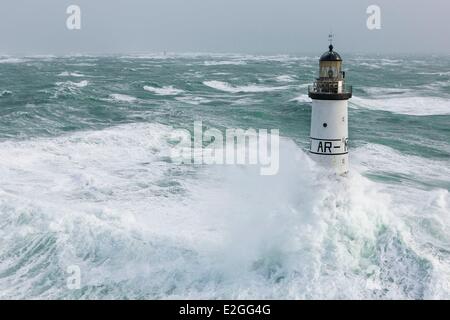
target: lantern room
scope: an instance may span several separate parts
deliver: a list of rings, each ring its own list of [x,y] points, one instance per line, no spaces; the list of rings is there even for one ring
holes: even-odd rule
[[[320,67],[319,72],[319,76],[311,87],[309,87],[309,97],[313,99],[324,100],[344,100],[352,98],[352,87],[345,87],[345,73],[342,69],[343,65],[343,61],[340,55],[334,51],[334,47],[330,43],[329,50],[322,55],[319,63]]]
[[[336,52],[332,50],[334,49],[333,45],[329,45],[329,51],[323,54],[320,59],[320,80],[335,79],[343,79],[342,66],[342,57]]]

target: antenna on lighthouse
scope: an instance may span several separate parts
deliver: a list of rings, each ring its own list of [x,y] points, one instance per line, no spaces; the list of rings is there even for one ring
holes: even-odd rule
[[[329,36],[328,36],[330,44],[329,48],[331,52],[333,49],[333,44],[334,36],[333,32],[330,32]]]
[[[329,35],[330,36],[328,36],[330,44],[331,46],[333,43],[334,35],[331,31]]]

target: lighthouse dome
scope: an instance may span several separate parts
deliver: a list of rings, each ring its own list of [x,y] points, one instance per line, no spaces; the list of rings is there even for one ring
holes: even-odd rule
[[[342,61],[342,59],[340,55],[336,52],[332,50],[334,49],[333,45],[330,45],[329,47],[329,51],[326,52],[321,56],[320,61]]]

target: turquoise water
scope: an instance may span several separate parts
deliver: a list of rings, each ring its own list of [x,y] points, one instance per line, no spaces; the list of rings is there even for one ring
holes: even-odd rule
[[[0,298],[276,298],[280,299],[347,298],[419,299],[450,298],[450,56],[415,56],[399,57],[344,55],[347,81],[356,88],[350,106],[351,174],[346,178],[329,178],[307,158],[311,104],[306,91],[318,71],[318,56],[204,54],[154,55],[135,56],[0,57]],[[179,166],[169,160],[172,129],[184,128],[192,131],[194,122],[200,119],[206,127],[279,129],[282,137],[280,173],[273,177],[261,177],[251,166]],[[69,266],[77,266],[81,271],[81,288],[73,290],[67,287]]]

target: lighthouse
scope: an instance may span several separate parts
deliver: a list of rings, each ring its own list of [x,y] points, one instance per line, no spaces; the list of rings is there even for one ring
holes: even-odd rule
[[[332,36],[330,36],[330,43],[329,50],[320,57],[319,76],[311,87],[310,85],[308,89],[309,96],[312,100],[311,130],[310,133],[310,154],[313,159],[323,167],[340,175],[347,173],[349,164],[348,157],[348,101],[352,96],[352,87],[345,86],[345,73],[342,69],[343,61],[341,57],[334,49],[332,41]]]

